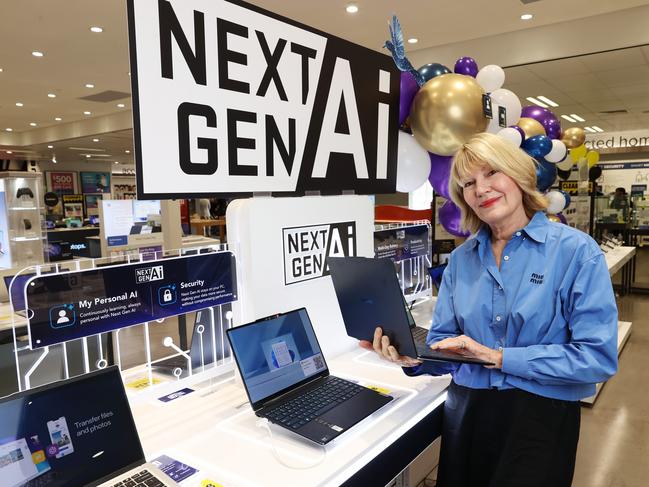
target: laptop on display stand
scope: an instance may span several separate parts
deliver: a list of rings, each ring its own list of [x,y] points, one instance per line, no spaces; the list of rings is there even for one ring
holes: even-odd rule
[[[146,462],[118,368],[115,366],[14,394],[0,399],[0,484],[9,487],[53,487],[88,486],[168,487],[178,485],[157,468]]]
[[[351,337],[372,342],[376,327],[380,326],[401,355],[412,357],[425,361],[437,361],[489,365],[494,364],[479,359],[469,358],[456,354],[432,350],[426,345],[427,329],[416,325],[401,290],[393,262],[389,259],[382,259],[359,257],[328,257],[327,262],[347,333]]]
[[[264,318],[249,324],[226,330],[249,400],[255,414],[289,431],[321,445],[326,444],[390,402],[393,398],[357,384],[331,375],[319,345],[306,309],[300,309]]]

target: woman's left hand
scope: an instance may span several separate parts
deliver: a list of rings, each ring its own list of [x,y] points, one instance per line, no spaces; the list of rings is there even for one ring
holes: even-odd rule
[[[464,357],[484,360],[496,364],[493,366],[485,366],[488,368],[502,368],[502,351],[492,349],[481,344],[466,335],[459,335],[461,336],[447,338],[434,344],[429,347],[433,350],[455,353]]]

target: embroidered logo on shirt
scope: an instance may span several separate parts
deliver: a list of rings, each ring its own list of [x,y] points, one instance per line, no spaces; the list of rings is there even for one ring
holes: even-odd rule
[[[531,275],[530,282],[534,284],[542,284],[543,282],[544,275],[542,274],[532,273]]]

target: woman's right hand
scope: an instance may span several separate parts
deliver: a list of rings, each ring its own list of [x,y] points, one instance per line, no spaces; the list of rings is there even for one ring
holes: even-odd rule
[[[361,347],[367,350],[376,352],[380,358],[388,361],[403,367],[413,367],[421,364],[421,361],[411,357],[400,355],[394,346],[390,344],[389,338],[385,335],[383,335],[381,327],[376,327],[374,335],[373,342],[362,340],[358,343]]]

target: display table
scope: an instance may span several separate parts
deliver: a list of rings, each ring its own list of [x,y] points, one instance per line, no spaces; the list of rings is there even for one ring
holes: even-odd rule
[[[190,225],[193,231],[197,234],[207,236],[207,229],[213,227],[218,227],[219,239],[221,243],[225,242],[226,234],[226,221],[223,217],[219,219],[190,219]]]
[[[627,246],[622,246],[614,249],[610,249],[604,254],[611,278],[619,271],[622,270],[622,278],[620,294],[624,295],[630,292],[633,274],[633,269],[635,261],[636,249],[635,247]]]
[[[451,377],[408,377],[397,367],[382,361],[373,354],[358,348],[327,361],[332,373],[365,385],[378,387],[395,396],[395,400],[327,445],[324,459],[323,449],[272,425],[273,442],[264,428],[257,427],[258,420],[249,405],[245,391],[232,372],[197,383],[190,383],[196,376],[176,382],[170,382],[151,390],[131,394],[131,405],[147,459],[152,460],[163,453],[200,471],[190,485],[199,485],[207,479],[227,487],[231,485],[254,486],[289,486],[386,485],[440,434],[441,409]],[[157,398],[189,386],[194,392],[166,403]],[[311,468],[295,469],[282,465],[273,455],[271,444],[274,444],[282,461],[294,465],[316,465]],[[130,379],[126,376],[127,390]]]

